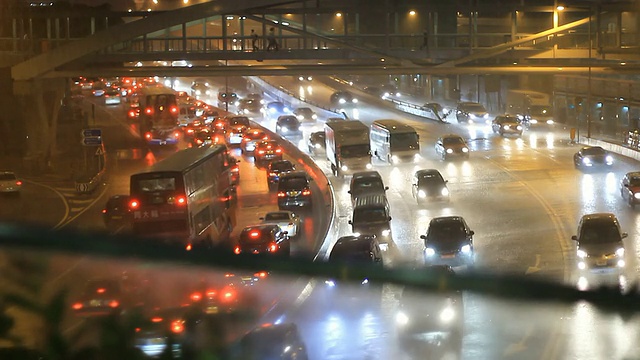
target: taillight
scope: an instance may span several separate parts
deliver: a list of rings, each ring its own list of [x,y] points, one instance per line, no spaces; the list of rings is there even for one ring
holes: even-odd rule
[[[22,181],[18,180],[17,179],[16,184],[17,186],[21,186],[22,185]]]
[[[176,204],[181,205],[182,205],[186,204],[187,200],[186,202],[186,197],[182,196],[180,196],[176,198]]]
[[[83,308],[83,304],[81,303],[74,303],[72,306],[73,309],[75,310],[79,310]]]
[[[274,252],[277,251],[278,247],[276,243],[270,243],[269,246],[269,250],[270,252]]]
[[[249,234],[250,238],[259,238],[260,236],[260,231],[251,231]]]
[[[171,114],[172,113],[176,113],[178,112],[178,108],[176,106],[172,106],[170,109]]]
[[[263,154],[266,152],[263,150],[258,151],[259,154]]]
[[[109,302],[109,306],[112,308],[117,308],[119,306],[119,302],[115,300],[113,300]]]
[[[107,212],[107,209],[103,209],[102,212],[104,214],[108,213]]]
[[[138,201],[134,199],[130,200],[129,204],[129,208],[132,209],[137,209],[139,206],[140,205]]]
[[[215,296],[216,295],[216,291],[214,290],[209,290],[206,292],[206,296],[209,298],[211,298]]]
[[[254,274],[255,277],[264,278],[267,276],[267,272],[266,271],[262,271]]]
[[[286,196],[285,192],[278,192],[277,195],[277,197],[284,197]]]
[[[248,138],[243,138],[243,141],[247,142],[251,139]]]
[[[198,292],[192,293],[190,297],[192,301],[198,301],[202,300],[202,294]]]
[[[275,153],[276,152],[277,153],[281,153],[282,151],[282,149],[276,149]]]
[[[273,172],[272,172],[268,174],[270,175],[268,176],[274,177],[278,175],[277,173]]]
[[[235,296],[235,292],[232,290],[228,290],[224,292],[221,297],[223,301],[230,301],[234,300]]]
[[[148,133],[145,133],[145,138],[148,140],[152,139],[152,134],[150,132],[146,132]]]
[[[187,133],[194,133],[194,129],[189,128],[188,130],[187,128]]]
[[[172,322],[171,326],[171,330],[172,332],[177,334],[182,332],[184,331],[184,327],[183,322],[179,320],[176,320]]]
[[[311,191],[308,189],[306,189],[302,191],[302,195],[307,196],[311,194]]]
[[[107,292],[106,291],[106,289],[104,288],[99,288],[95,291],[100,294]]]
[[[130,110],[129,113],[129,117],[130,117],[132,118],[136,116],[136,113],[132,110]]]
[[[162,322],[163,320],[163,318],[159,317],[152,317],[151,320],[154,323]]]
[[[234,253],[236,254],[240,254],[241,253],[241,249],[240,246],[236,246],[234,249]]]
[[[149,107],[145,109],[145,113],[149,115],[153,113],[153,109]]]
[[[196,141],[198,145],[200,145],[204,142],[202,140],[198,139]]]
[[[175,138],[179,138],[180,133],[179,132],[175,132],[174,135]]]

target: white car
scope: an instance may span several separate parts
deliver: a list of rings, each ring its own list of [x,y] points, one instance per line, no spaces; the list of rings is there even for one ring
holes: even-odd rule
[[[19,194],[22,185],[22,181],[18,179],[14,173],[9,171],[0,171],[0,193],[12,193]]]
[[[268,212],[265,216],[260,218],[264,224],[275,224],[279,226],[282,230],[287,232],[287,235],[291,238],[298,236],[299,227],[301,226],[301,222],[300,217],[291,211],[275,211],[273,212]]]

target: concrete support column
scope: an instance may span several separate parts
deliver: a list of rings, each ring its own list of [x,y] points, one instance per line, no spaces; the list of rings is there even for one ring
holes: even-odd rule
[[[222,31],[222,50],[227,52],[228,46],[227,40],[228,42],[227,33],[227,22],[226,15],[222,15],[221,17]]]
[[[66,34],[66,39],[69,40],[71,38],[70,33],[70,19],[68,16],[65,20]]]
[[[186,23],[182,23],[181,25],[182,39],[182,51],[187,51],[187,34]]]
[[[90,22],[90,32],[92,35],[95,34],[96,26],[95,22],[95,18],[93,17],[91,17]]]
[[[306,1],[303,1],[302,4],[303,9],[302,14],[302,29],[304,34],[303,39],[303,49],[307,49],[307,10]]]
[[[14,17],[14,19],[12,19],[12,29],[13,47],[13,51],[15,52],[19,51],[19,45],[18,41],[19,37],[17,31],[17,21]]]
[[[511,40],[512,42],[516,40],[517,28],[517,20],[518,12],[517,10],[511,13]]]
[[[206,52],[207,50],[207,18],[203,19],[203,27],[202,31],[203,35],[203,42],[202,51]]]

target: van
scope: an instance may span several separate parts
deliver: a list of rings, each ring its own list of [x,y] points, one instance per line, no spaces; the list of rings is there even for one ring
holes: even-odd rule
[[[352,227],[352,232],[356,234],[367,235],[375,235],[381,244],[388,244],[391,239],[391,230],[390,223],[391,219],[389,205],[385,194],[374,194],[362,196],[357,198],[354,205],[352,219],[348,222]]]
[[[182,102],[178,104],[179,109],[178,120],[178,124],[181,126],[187,126],[191,124],[195,121],[197,117],[195,104],[189,103],[182,103]]]
[[[351,195],[352,204],[354,204],[357,198],[361,196],[378,194],[385,195],[385,191],[389,189],[388,186],[384,185],[381,175],[376,171],[365,171],[354,173],[354,174],[350,182],[350,189],[348,193]]]

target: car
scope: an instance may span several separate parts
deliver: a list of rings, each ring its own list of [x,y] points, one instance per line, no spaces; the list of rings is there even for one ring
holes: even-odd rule
[[[268,135],[262,130],[254,128],[245,130],[241,144],[241,153],[253,153],[255,149],[258,142],[264,141],[269,139]]]
[[[459,216],[434,217],[430,222],[426,234],[419,237],[424,241],[424,256],[425,264],[430,265],[448,265],[453,266],[470,265],[474,265],[474,247],[473,240],[474,232],[469,227],[463,217]]]
[[[389,187],[385,185],[379,172],[375,171],[364,171],[354,173],[350,181],[349,193],[351,197],[352,205],[358,197],[358,196],[378,194],[385,195]]]
[[[270,117],[272,118],[279,115],[284,114],[290,113],[290,109],[282,102],[278,101],[273,101],[275,102],[270,102],[266,104],[265,109],[265,115]]]
[[[483,123],[490,124],[489,116],[488,112],[482,104],[475,102],[462,102],[458,104],[456,111],[456,118],[459,123],[467,123],[471,124],[476,123]]]
[[[216,117],[210,125],[213,131],[219,134],[225,134],[229,126],[229,118],[227,117]]]
[[[240,160],[239,160],[232,156],[228,156],[228,163],[230,167],[230,183],[235,186],[239,184],[240,178],[240,171],[239,166]]]
[[[373,95],[377,97],[381,97],[382,98],[384,94],[384,92],[381,88],[374,86],[367,86],[363,88],[363,91],[371,95]]]
[[[356,234],[373,235],[377,236],[378,240],[382,245],[383,250],[387,250],[393,238],[392,234],[390,210],[389,204],[385,194],[375,193],[371,194],[363,194],[357,197],[353,205],[352,217],[348,222],[351,227],[352,233]]]
[[[313,122],[317,120],[317,114],[311,108],[307,107],[301,107],[294,109],[293,113],[299,121],[306,122]]]
[[[208,85],[204,83],[198,82],[194,82],[192,86],[191,87],[191,95],[195,97],[197,99],[201,99],[204,97],[208,97],[212,95],[212,91]]]
[[[117,105],[121,104],[121,96],[120,92],[116,89],[110,88],[105,91],[104,96],[105,105]]]
[[[22,180],[18,179],[14,172],[10,171],[0,171],[0,193],[9,193],[19,195],[23,184]]]
[[[309,181],[305,172],[298,171],[281,174],[280,173],[277,192],[278,206],[279,210],[284,210],[302,208],[312,209],[313,205],[312,194]]]
[[[234,247],[234,254],[265,254],[289,257],[290,253],[290,241],[288,235],[278,225],[272,224],[259,224],[245,227],[241,232],[238,240],[238,244]]]
[[[108,278],[110,279],[97,279],[88,281],[84,286],[82,294],[72,302],[71,307],[75,315],[84,316],[100,316],[120,313],[123,309],[124,305],[124,298],[125,294],[121,285],[118,279]]]
[[[588,279],[593,275],[614,275],[617,282],[619,274],[621,276],[626,265],[625,256],[625,247],[622,239],[628,237],[627,233],[621,231],[619,222],[616,216],[611,213],[595,213],[583,215],[578,224],[577,234],[572,236],[572,240],[576,242],[576,263],[580,276]]]
[[[395,97],[400,97],[401,93],[397,90],[399,89],[394,85],[388,84],[386,84],[381,86],[382,96],[384,98],[392,96]]]
[[[259,100],[248,98],[240,99],[237,104],[237,109],[239,114],[244,115],[260,114],[262,107],[262,105]]]
[[[640,202],[640,171],[635,171],[626,173],[621,182],[620,190],[620,194],[623,199],[625,199],[632,208],[635,208],[635,205]]]
[[[470,150],[465,141],[461,136],[454,134],[447,134],[438,138],[435,145],[435,149],[438,156],[439,155],[442,160],[447,160],[453,157],[456,157],[468,159]]]
[[[115,195],[110,197],[109,197],[102,211],[104,225],[110,230],[116,230],[124,225],[128,225],[131,220],[131,214],[129,204],[130,197],[127,195]]]
[[[266,162],[282,160],[284,152],[282,148],[276,140],[264,140],[257,143],[255,148],[253,152],[254,159],[254,163],[259,164]]]
[[[263,105],[265,104],[265,100],[263,99],[263,95],[258,93],[250,93],[245,96],[245,99],[249,99],[257,101],[259,104]]]
[[[307,143],[308,149],[310,154],[314,155],[318,155],[326,153],[326,135],[324,131],[318,131],[310,134],[309,139],[308,137]]]
[[[301,226],[301,218],[294,213],[290,211],[275,211],[266,213],[263,217],[259,217],[263,224],[275,224],[279,226],[282,230],[287,232],[287,235],[291,238],[297,237]]]
[[[300,128],[300,123],[296,116],[292,115],[282,115],[277,118],[276,124],[276,133],[286,138],[296,138],[302,136],[302,132]]]
[[[400,346],[413,358],[421,358],[425,351],[439,359],[461,359],[462,343],[464,332],[464,306],[463,295],[461,291],[435,291],[427,293],[410,287],[404,287],[396,296],[398,306],[395,312],[395,328]],[[445,283],[456,274],[450,266],[442,265],[435,265],[414,269],[415,272],[427,273]],[[431,341],[427,339],[437,339],[437,341]]]
[[[246,334],[236,343],[231,345],[230,360],[242,360],[249,359],[256,360],[261,359],[298,360],[308,360],[308,356],[306,346],[296,325],[292,323],[285,323],[273,324],[263,324]]]
[[[213,144],[214,144],[214,135],[207,129],[202,129],[198,131],[193,135],[192,144],[191,142],[192,146],[198,147],[203,146],[209,146]]]
[[[383,258],[381,246],[375,235],[370,235],[354,234],[340,237],[333,246],[330,252],[327,260],[331,263],[346,263],[367,265],[366,264],[383,267]],[[341,289],[340,296],[349,295],[361,296],[365,294],[368,298],[375,289],[380,293],[382,286],[375,286],[369,278],[365,276],[360,281],[361,286],[351,287],[348,286]],[[341,288],[339,280],[335,278],[330,278],[325,281],[325,286],[330,289],[337,288]]]
[[[573,159],[574,165],[576,169],[592,168],[599,167],[611,167],[614,163],[614,159],[612,155],[607,151],[603,148],[599,146],[586,146],[581,148],[578,152],[574,154]]]
[[[425,103],[422,107],[423,109],[431,111],[436,118],[441,121],[444,121],[445,118],[447,118],[451,111],[449,108],[444,108],[441,104],[433,102],[429,102],[431,103]]]
[[[313,81],[313,77],[309,75],[308,76],[300,75],[299,77],[298,75],[298,80],[304,82],[309,82]]]
[[[279,182],[280,176],[286,173],[296,171],[295,165],[291,161],[287,160],[276,160],[269,163],[267,170],[267,181],[270,189]]]
[[[325,120],[326,123],[336,122],[340,122],[343,121],[348,120],[348,119],[337,117],[330,117]]]
[[[335,91],[330,97],[330,102],[333,106],[346,107],[350,107],[354,106],[358,103],[358,99],[353,96],[350,92],[346,91]]]
[[[133,346],[138,349],[145,355],[151,358],[157,358],[167,353],[167,346],[172,346],[170,353],[176,357],[180,357],[185,345],[187,346],[187,338],[186,329],[196,329],[198,324],[207,324],[203,320],[206,316],[201,310],[194,306],[182,306],[180,307],[155,310],[142,319],[141,318],[133,337]]]
[[[105,95],[106,89],[103,85],[94,85],[92,92],[92,94],[96,97],[101,97]]]
[[[230,104],[235,104],[238,99],[238,94],[230,90],[225,91],[225,89],[221,88],[218,93],[218,105],[223,106],[227,106]]]
[[[233,128],[231,127],[236,127],[243,126],[247,128],[251,128],[251,123],[249,118],[246,116],[232,116],[227,119],[228,127]]]
[[[524,129],[523,125],[516,117],[508,115],[500,115],[495,117],[491,124],[493,132],[502,135],[500,136],[511,135],[515,135],[522,136]]]
[[[445,180],[439,171],[435,169],[422,169],[415,172],[413,177],[411,186],[412,190],[412,195],[419,205],[430,200],[436,201],[443,201],[450,202],[450,193],[447,184],[448,180]]]

